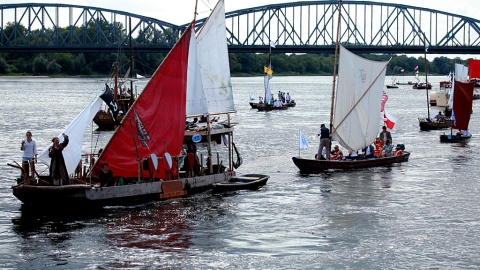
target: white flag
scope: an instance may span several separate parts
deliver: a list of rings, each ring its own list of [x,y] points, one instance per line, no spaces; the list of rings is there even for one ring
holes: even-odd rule
[[[274,41],[270,41],[270,45],[273,49],[274,47],[275,49],[276,45]]]
[[[302,149],[307,149],[309,145],[306,139],[300,129],[299,130],[299,148]]]

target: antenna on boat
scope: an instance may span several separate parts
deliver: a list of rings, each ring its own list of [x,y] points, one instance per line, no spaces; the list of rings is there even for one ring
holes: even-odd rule
[[[130,84],[130,102],[129,106],[131,106],[133,102],[133,86],[134,72],[133,53],[132,32],[131,31],[131,15],[129,18],[129,35],[130,53],[130,79],[131,77]]]
[[[332,88],[331,110],[330,113],[330,137],[333,133],[333,112],[334,108],[335,88],[337,71],[339,42],[340,28],[341,18],[341,14],[342,0],[339,0],[338,11],[337,31],[336,36],[335,48],[334,67],[333,81]]]

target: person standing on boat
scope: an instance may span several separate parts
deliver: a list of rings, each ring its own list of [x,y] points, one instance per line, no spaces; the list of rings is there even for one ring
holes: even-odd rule
[[[49,149],[49,156],[51,159],[50,166],[49,170],[51,179],[54,180],[61,180],[63,185],[69,184],[69,179],[68,172],[66,167],[64,158],[62,153],[63,149],[67,146],[69,141],[68,137],[64,132],[63,134],[64,140],[61,144],[58,137],[54,137],[52,140],[53,144]]]
[[[382,130],[379,135],[380,140],[382,141],[383,145],[386,145],[387,140],[391,140],[389,141],[393,142],[392,137],[390,132],[388,131],[387,130],[386,126],[384,126],[383,125]]]
[[[323,147],[325,147],[327,151],[326,152],[326,159],[329,160],[330,160],[330,133],[329,129],[324,125],[326,124],[321,124],[321,128],[318,134],[318,135],[320,138],[320,143],[317,155],[317,158],[319,161],[322,155],[322,151]]]
[[[37,150],[36,143],[32,138],[32,133],[29,131],[26,132],[26,137],[27,139],[22,140],[21,147],[22,152],[23,150],[22,161],[22,166],[24,173],[24,183],[28,183],[30,177],[29,176],[29,171],[31,171],[31,179],[35,179],[35,168],[34,163],[38,162],[37,161]]]
[[[285,99],[286,99],[286,103],[290,103],[291,99],[291,98],[288,92],[287,93]]]

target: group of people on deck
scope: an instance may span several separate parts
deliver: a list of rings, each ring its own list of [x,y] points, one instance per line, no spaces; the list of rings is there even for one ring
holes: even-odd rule
[[[394,155],[401,155],[403,151],[402,147],[398,144],[394,149],[392,142],[392,137],[386,126],[383,126],[381,131],[378,136],[372,144],[361,149],[362,153],[363,154],[359,154],[358,151],[349,151],[348,156],[345,156],[339,146],[335,145],[331,151],[329,150],[331,145],[329,128],[328,130],[323,123],[318,134],[320,138],[320,143],[318,152],[316,155],[316,159],[321,160],[350,160],[361,159],[380,158],[391,157]]]
[[[267,105],[272,105],[278,107],[280,107],[287,103],[293,102],[289,93],[287,93],[279,91],[278,93],[278,97],[279,98],[275,99],[273,94],[271,94],[271,96],[267,103]],[[259,101],[258,103],[262,104],[265,102],[263,97],[261,96],[259,96]]]

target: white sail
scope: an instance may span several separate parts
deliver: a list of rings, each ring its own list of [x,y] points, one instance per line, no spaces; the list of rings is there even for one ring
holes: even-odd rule
[[[76,117],[65,129],[65,130],[58,135],[60,142],[63,142],[63,136],[60,134],[65,133],[69,138],[69,142],[67,146],[62,152],[65,162],[66,167],[69,174],[73,174],[79,163],[81,158],[82,150],[82,146],[86,129],[91,122],[95,115],[101,107],[103,100],[99,97],[98,97],[92,102],[79,114]],[[50,165],[50,159],[48,155],[49,147],[43,151],[39,157],[39,160],[43,163],[48,166]]]
[[[333,125],[333,140],[338,142],[344,147],[350,150],[356,151],[372,143],[377,136],[379,131],[379,120],[381,113],[381,107],[383,88],[383,83],[385,79],[386,66],[388,62],[373,61],[365,59],[354,54],[349,51],[340,45],[338,84],[335,97],[335,103]]]
[[[208,111],[209,114],[228,112],[235,112],[230,72],[226,34],[225,13],[224,0],[220,0],[200,31],[197,37],[197,50],[198,60]]]
[[[186,112],[187,116],[190,115],[204,115],[208,112],[206,102],[200,71],[198,60],[197,47],[197,41],[195,35],[192,35],[190,39],[187,76],[187,95]]]
[[[468,67],[465,66],[461,64],[455,63],[455,75],[454,73],[455,80],[462,82],[464,82],[468,80]]]

